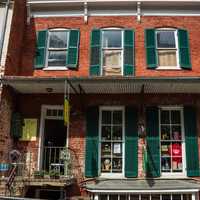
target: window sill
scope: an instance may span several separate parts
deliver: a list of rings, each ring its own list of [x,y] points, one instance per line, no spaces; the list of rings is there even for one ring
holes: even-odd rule
[[[161,178],[168,179],[177,179],[178,178],[183,179],[188,178],[185,173],[173,173],[175,174],[169,173],[162,173]]]
[[[65,71],[69,69],[66,67],[47,67],[42,70],[47,71]]]
[[[122,174],[117,174],[115,173],[111,174],[107,174],[103,173],[98,177],[100,178],[113,179],[122,179],[126,177]]]
[[[162,66],[160,66],[155,69],[157,70],[178,70],[176,71],[182,70],[182,68],[174,66],[172,67]]]

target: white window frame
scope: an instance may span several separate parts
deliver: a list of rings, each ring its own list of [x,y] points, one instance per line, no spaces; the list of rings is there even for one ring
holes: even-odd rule
[[[160,173],[162,178],[183,178],[187,177],[186,172],[186,159],[185,142],[184,119],[183,111],[183,107],[181,106],[161,106],[159,110],[159,132],[160,152]],[[181,115],[181,125],[182,147],[182,167],[183,171],[181,172],[162,172],[161,165],[161,110],[168,110],[166,111],[176,110],[180,111]]]
[[[121,51],[121,74],[118,74],[123,76],[124,66],[123,67],[124,59],[124,30],[121,28],[115,28],[111,27],[113,28],[105,28],[101,29],[101,75],[103,75],[103,69],[107,66],[103,66],[103,58],[104,58],[103,54],[104,50],[117,50]],[[121,31],[121,48],[104,48],[103,45],[103,40],[104,42],[103,36],[103,32],[106,31],[117,31],[115,30]]]
[[[49,71],[53,70],[51,71],[56,70],[68,70],[68,68],[65,64],[65,66],[48,66],[48,62],[49,52],[52,51],[56,50],[65,51],[66,53],[66,60],[67,58],[67,52],[69,48],[69,36],[70,32],[69,34],[70,30],[68,29],[60,28],[56,28],[54,29],[50,29],[48,30],[47,39],[46,57],[45,60],[45,66],[43,70],[47,71],[51,70]],[[67,47],[65,48],[51,48],[49,47],[50,41],[50,32],[61,32],[64,31],[68,32],[67,45]]]
[[[156,29],[155,35],[156,41],[156,57],[158,65],[157,69],[160,70],[181,70],[181,69],[179,61],[179,52],[178,37],[178,31],[177,29],[169,28],[159,28],[161,29]],[[158,32],[162,32],[160,31],[173,31],[174,33],[175,39],[175,43],[176,47],[174,48],[158,48],[157,35]],[[159,61],[158,50],[176,50],[176,56],[177,66],[159,66]]]
[[[99,168],[98,166],[100,177],[103,178],[114,178],[112,179],[124,178],[125,176],[125,172],[124,168],[125,164],[124,161],[125,163],[125,107],[123,106],[102,106],[100,107],[99,108]],[[122,111],[122,172],[120,173],[102,173],[101,170],[101,137],[102,137],[101,133],[102,121],[101,122],[102,116],[102,111],[105,111],[103,110],[109,111],[113,111],[118,110]]]

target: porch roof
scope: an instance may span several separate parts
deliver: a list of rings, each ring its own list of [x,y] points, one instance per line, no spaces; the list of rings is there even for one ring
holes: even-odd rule
[[[65,77],[40,77],[8,76],[4,76],[1,80],[2,84],[7,85],[13,88],[16,92],[25,94],[48,93],[64,93],[65,87],[65,82],[69,84],[71,93],[102,94],[113,94],[117,93],[126,94],[138,94],[142,92],[144,93],[151,94],[162,93],[160,94],[173,93],[183,93],[200,94],[200,77],[137,77],[73,77],[69,78]]]
[[[129,193],[168,193],[166,192],[173,193],[177,193],[177,192],[181,193],[192,192],[196,192],[200,190],[200,183],[199,185],[196,181],[189,179],[184,179],[180,180],[176,179],[147,179],[135,180],[131,179],[133,180],[101,180],[94,184],[86,184],[86,189],[91,192],[102,193],[117,193],[115,192],[122,193],[126,192]]]

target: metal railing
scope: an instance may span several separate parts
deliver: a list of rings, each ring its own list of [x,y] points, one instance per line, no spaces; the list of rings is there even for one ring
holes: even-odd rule
[[[8,169],[0,170],[0,178],[9,176],[9,169],[12,169],[13,166],[17,166],[16,178],[17,177],[19,177],[27,179],[50,178],[54,179],[61,178],[74,178],[78,172],[77,171],[78,167],[77,160],[75,153],[71,149],[64,147],[60,147],[46,146],[39,151],[39,148],[28,148],[24,150],[17,150],[20,154],[19,158],[15,162],[11,162],[10,154],[9,156],[8,154],[6,160],[4,157],[3,162],[1,161],[2,166],[4,166],[4,168],[9,165]],[[38,160],[40,160],[40,168],[38,171]],[[38,159],[38,155],[40,151],[40,159]]]

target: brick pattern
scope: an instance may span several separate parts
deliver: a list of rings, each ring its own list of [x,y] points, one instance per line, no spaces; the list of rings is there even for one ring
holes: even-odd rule
[[[136,76],[146,76],[150,77],[155,76],[198,76],[200,72],[199,66],[200,60],[198,53],[200,50],[200,42],[199,37],[200,29],[198,25],[199,23],[200,17],[194,16],[196,17],[142,17],[142,22],[138,23],[135,17],[125,16],[119,17],[110,17],[89,17],[88,24],[84,24],[83,17],[65,17],[43,18],[38,18],[32,19],[30,24],[25,27],[24,33],[21,62],[18,66],[12,64],[17,62],[8,63],[6,71],[7,75],[36,76],[89,76],[89,65],[90,43],[90,33],[93,28],[116,27],[131,28],[135,30],[135,50]],[[192,70],[147,70],[146,65],[144,41],[144,30],[147,28],[159,28],[161,27],[173,27],[187,29],[189,33],[190,41],[191,60],[192,64]],[[79,66],[78,70],[58,71],[54,71],[34,70],[33,65],[35,52],[36,36],[36,31],[46,29],[57,28],[55,27],[66,28],[80,28],[80,41],[79,62]],[[10,40],[15,41],[17,36],[12,36]],[[12,30],[19,30],[18,25]],[[20,58],[18,55],[15,59]],[[20,41],[21,37],[16,41]],[[20,51],[16,54],[19,55]],[[10,49],[16,49],[15,47]]]

